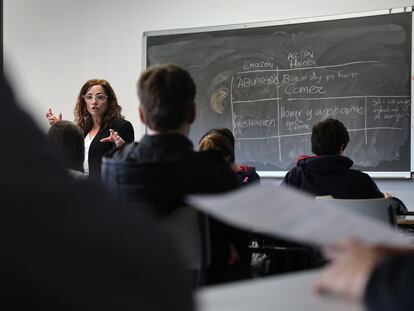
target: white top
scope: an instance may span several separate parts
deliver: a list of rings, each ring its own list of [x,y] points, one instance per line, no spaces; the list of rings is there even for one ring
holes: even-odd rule
[[[85,151],[83,167],[84,169],[84,173],[87,175],[89,175],[89,165],[88,160],[89,150],[91,143],[93,140],[95,136],[91,137],[88,135],[86,135],[84,141],[84,153]]]
[[[69,175],[75,179],[79,180],[84,179],[86,179],[88,176],[85,174],[79,171],[71,169],[66,170],[68,171]]]

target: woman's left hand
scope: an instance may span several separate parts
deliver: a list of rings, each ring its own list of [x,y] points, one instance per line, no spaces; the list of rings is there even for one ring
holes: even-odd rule
[[[123,137],[119,136],[118,132],[114,131],[113,129],[109,129],[110,133],[108,137],[101,139],[100,142],[113,142],[118,147],[120,147],[125,144],[125,141],[121,138]]]

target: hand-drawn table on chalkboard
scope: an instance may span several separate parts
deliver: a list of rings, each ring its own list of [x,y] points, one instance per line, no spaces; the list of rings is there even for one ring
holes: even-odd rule
[[[344,153],[354,161],[355,167],[377,176],[411,176],[411,104],[412,8],[405,8],[391,11],[380,11],[302,20],[240,25],[144,33],[145,62],[147,66],[158,63],[175,63],[189,70],[197,85],[197,118],[190,136],[195,144],[204,132],[214,127],[229,127],[236,137],[236,156],[238,162],[255,166],[265,176],[280,176],[294,165],[297,157],[302,154],[310,154],[312,125],[326,118],[340,119],[348,129],[351,141]]]

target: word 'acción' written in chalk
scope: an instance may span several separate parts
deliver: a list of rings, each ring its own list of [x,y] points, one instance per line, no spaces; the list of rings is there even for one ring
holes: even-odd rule
[[[314,58],[314,51],[311,49],[300,49],[302,50],[298,50],[290,52],[289,52],[287,57],[291,69],[295,68],[308,67],[316,66],[316,62]]]

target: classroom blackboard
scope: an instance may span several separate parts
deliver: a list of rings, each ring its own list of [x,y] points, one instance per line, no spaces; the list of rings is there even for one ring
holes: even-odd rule
[[[350,134],[350,143],[344,153],[354,161],[354,167],[369,172],[385,172],[387,176],[399,176],[399,172],[411,172],[411,104],[412,12],[388,12],[382,12],[310,19],[305,21],[287,21],[169,31],[154,31],[144,33],[145,65],[172,63],[182,66],[190,72],[197,84],[197,117],[191,132],[190,137],[196,146],[203,133],[214,127],[226,127],[232,130],[236,139],[236,162],[256,166],[259,171],[278,174],[285,172],[294,166],[299,155],[311,154],[311,131],[314,124],[329,117],[338,119],[344,123]]]

